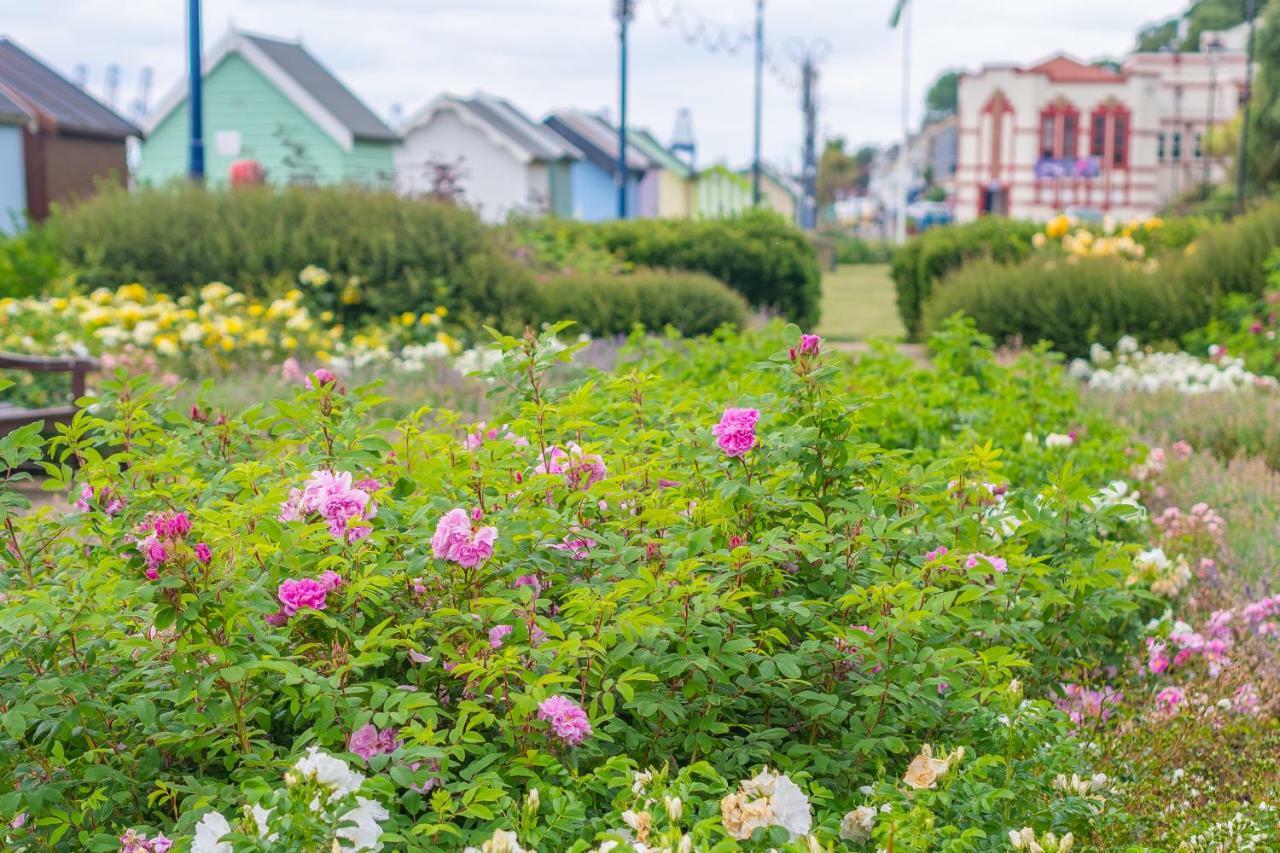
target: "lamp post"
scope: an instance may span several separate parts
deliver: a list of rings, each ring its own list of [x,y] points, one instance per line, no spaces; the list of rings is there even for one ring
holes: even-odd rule
[[[203,183],[205,174],[203,135],[201,12],[200,0],[188,0],[188,43],[189,97],[188,101],[190,125],[189,154],[189,178],[196,183]]]
[[[1257,7],[1256,0],[1246,0],[1246,13],[1249,26],[1248,34],[1246,73],[1244,93],[1244,100],[1237,166],[1237,211],[1242,214],[1245,209],[1245,181],[1247,160],[1248,135],[1250,120],[1250,111],[1252,95],[1252,84],[1255,42],[1256,17]]]
[[[619,24],[620,62],[620,78],[619,97],[620,103],[619,138],[617,172],[618,194],[618,219],[628,219],[627,188],[629,173],[627,166],[627,104],[628,92],[628,27],[634,16],[634,0],[615,0],[615,16]]]
[[[761,160],[764,46],[764,0],[756,0],[755,54],[754,126],[753,185],[753,205],[757,207],[761,204],[762,197],[761,188],[761,179],[762,165]]]

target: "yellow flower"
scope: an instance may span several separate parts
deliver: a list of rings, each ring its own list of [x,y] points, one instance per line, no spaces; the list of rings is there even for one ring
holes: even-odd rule
[[[232,292],[230,287],[221,282],[213,282],[204,286],[200,291],[201,300],[208,302],[215,302],[225,297]]]
[[[412,326],[417,321],[417,317],[412,311],[406,311],[399,317],[401,324],[407,327]]]
[[[223,350],[229,352],[234,351],[236,344],[233,338],[227,337],[223,337],[220,341],[220,345]]]
[[[1147,219],[1143,225],[1145,230],[1152,231],[1163,227],[1164,223],[1163,219],[1159,217],[1152,217]]]
[[[331,357],[330,353],[325,350],[317,350],[315,354],[317,359],[327,362]]]
[[[296,289],[291,289],[284,294],[284,299],[295,302],[302,298],[302,292]]]
[[[1056,239],[1064,236],[1069,232],[1071,225],[1071,219],[1064,214],[1060,214],[1049,221],[1046,227],[1045,232],[1048,237],[1052,239]]]
[[[335,316],[333,311],[327,310],[320,314],[321,321],[327,324],[332,322]]]
[[[248,306],[246,312],[250,316],[256,318],[260,317],[265,313],[266,309],[262,304],[255,302]]]
[[[354,280],[340,293],[340,302],[344,305],[351,305],[358,304],[362,299],[358,285]]]
[[[148,293],[145,287],[138,283],[133,283],[122,286],[117,290],[116,297],[119,300],[135,302],[141,303],[147,300]]]
[[[287,334],[281,340],[282,347],[287,350],[292,350],[298,348],[298,342],[296,338]]]

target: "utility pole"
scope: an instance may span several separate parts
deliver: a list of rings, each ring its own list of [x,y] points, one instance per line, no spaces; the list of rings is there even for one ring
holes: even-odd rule
[[[1210,70],[1209,97],[1207,108],[1206,126],[1201,146],[1202,165],[1203,171],[1201,196],[1207,199],[1210,191],[1212,156],[1212,137],[1214,132],[1217,91],[1217,79],[1218,53],[1223,47],[1221,40],[1215,36],[1208,45]]]
[[[800,226],[806,230],[813,230],[816,226],[816,186],[817,170],[816,137],[817,109],[816,88],[818,75],[814,55],[810,53],[805,55],[802,65],[802,105],[804,120],[804,141],[803,194]]]
[[[759,207],[762,200],[761,182],[762,164],[761,159],[762,133],[763,83],[764,49],[764,0],[756,0],[755,54],[754,126],[753,185],[753,206]]]
[[[891,28],[895,28],[901,23],[903,27],[903,48],[901,121],[903,137],[899,153],[897,189],[897,207],[895,221],[895,240],[900,244],[906,241],[906,211],[908,195],[908,165],[910,134],[910,59],[911,37],[911,0],[898,0],[890,21]]]
[[[1249,26],[1248,35],[1246,72],[1243,110],[1237,166],[1237,197],[1236,204],[1238,213],[1245,213],[1245,196],[1248,138],[1251,109],[1256,20],[1256,0],[1246,0],[1246,13]]]
[[[204,183],[205,174],[203,135],[202,60],[201,24],[201,9],[200,0],[188,0],[188,26],[189,94],[188,105],[190,120],[189,161],[189,178],[196,183]]]
[[[615,0],[615,16],[619,23],[620,63],[620,109],[618,158],[617,169],[618,199],[618,219],[628,219],[627,190],[629,171],[627,165],[627,133],[628,63],[628,27],[634,16],[634,0]]]

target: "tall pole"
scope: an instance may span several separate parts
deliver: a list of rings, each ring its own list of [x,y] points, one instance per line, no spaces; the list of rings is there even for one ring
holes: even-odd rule
[[[764,43],[764,0],[757,0],[756,8],[754,118],[753,189],[753,205],[759,207],[762,200],[761,182],[762,164],[761,159],[762,135]]]
[[[902,141],[899,154],[896,221],[895,226],[895,238],[898,243],[905,243],[907,232],[908,166],[910,131],[910,63],[912,3],[907,0],[902,4],[903,46],[902,91],[901,117],[902,123]]]
[[[1216,37],[1208,44],[1209,52],[1210,78],[1209,85],[1209,98],[1207,108],[1206,126],[1201,145],[1202,169],[1202,187],[1201,194],[1203,198],[1208,198],[1211,179],[1212,151],[1212,136],[1214,131],[1217,91],[1217,76],[1218,52],[1222,46],[1221,41]]]
[[[1256,17],[1256,0],[1247,0],[1246,8],[1249,26],[1248,35],[1246,72],[1243,110],[1237,166],[1237,211],[1242,214],[1245,209],[1245,196],[1248,138],[1251,109]]]
[[[193,182],[203,183],[205,176],[203,133],[202,64],[201,7],[200,0],[188,0],[188,40],[189,96],[188,102],[190,122],[189,159],[189,177]]]
[[[809,231],[816,227],[816,184],[817,168],[816,145],[816,93],[817,71],[814,57],[810,54],[806,56],[802,65],[802,78],[803,82],[802,103],[804,118],[804,159],[803,182],[803,205],[801,213],[801,227]]]
[[[628,219],[627,189],[629,176],[627,160],[628,52],[628,27],[633,15],[633,0],[616,0],[616,15],[619,21],[620,59],[620,112],[617,174],[618,196],[618,219]]]

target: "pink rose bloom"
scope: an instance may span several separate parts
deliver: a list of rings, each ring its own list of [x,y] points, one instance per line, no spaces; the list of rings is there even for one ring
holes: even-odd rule
[[[287,616],[291,616],[301,609],[326,610],[326,595],[331,588],[320,581],[309,578],[290,579],[283,582],[278,589],[278,598],[281,604],[281,611]]]
[[[306,387],[310,390],[314,390],[317,385],[322,388],[335,385],[337,381],[337,376],[330,371],[324,368],[319,368],[310,375],[306,377],[305,382]]]
[[[757,444],[755,428],[761,413],[756,409],[730,408],[724,411],[721,421],[713,427],[713,433],[717,438],[717,444],[728,457],[742,457]]]
[[[1172,449],[1177,457],[1184,460],[1189,458],[1193,453],[1193,448],[1189,443],[1183,440],[1179,440],[1172,445]]]
[[[1156,696],[1157,709],[1164,713],[1173,713],[1184,700],[1185,697],[1183,689],[1173,686],[1162,689]]]
[[[153,535],[140,541],[138,546],[146,561],[149,569],[157,569],[166,561],[168,554],[164,544]]]
[[[200,563],[207,566],[211,561],[212,555],[211,550],[205,542],[199,542],[195,548],[195,554]]]
[[[490,629],[488,633],[488,638],[491,649],[497,649],[502,647],[503,643],[503,639],[514,631],[514,627],[509,625],[499,625]]]
[[[965,568],[970,569],[975,568],[979,566],[979,561],[985,561],[991,569],[997,572],[1003,573],[1007,572],[1007,561],[997,556],[976,553],[970,554],[965,563]]]
[[[371,722],[352,732],[349,737],[347,747],[348,751],[361,757],[367,762],[375,756],[393,753],[401,744],[396,737],[397,731],[393,728],[388,728],[380,732]]]
[[[454,562],[466,568],[472,568],[486,562],[492,555],[497,533],[496,527],[488,526],[473,531],[471,519],[463,508],[455,508],[444,515],[439,521],[431,542],[433,554],[436,558]]]
[[[299,385],[304,383],[307,377],[298,360],[293,357],[289,357],[281,364],[281,376],[283,380],[291,384]]]
[[[563,696],[555,695],[547,698],[540,703],[537,716],[541,720],[549,722],[554,735],[567,744],[573,746],[580,744],[584,739],[592,734],[592,729],[586,712],[572,700]]]
[[[606,477],[607,470],[602,457],[597,454],[586,454],[578,444],[571,442],[566,445],[567,450],[554,445],[548,448],[542,463],[533,470],[538,474],[562,474],[570,488],[576,490],[585,490]]]
[[[363,521],[376,516],[376,507],[371,498],[370,492],[353,484],[353,476],[347,472],[335,472],[322,469],[313,472],[303,489],[293,489],[281,507],[278,519],[286,523],[303,519],[308,515],[317,514],[326,520],[332,536],[352,543],[368,536],[372,528]]]
[[[803,354],[818,354],[820,350],[821,339],[818,335],[812,334],[805,334],[801,336],[799,351]]]
[[[925,553],[924,558],[926,562],[933,562],[940,559],[949,553],[947,546],[940,546]]]

